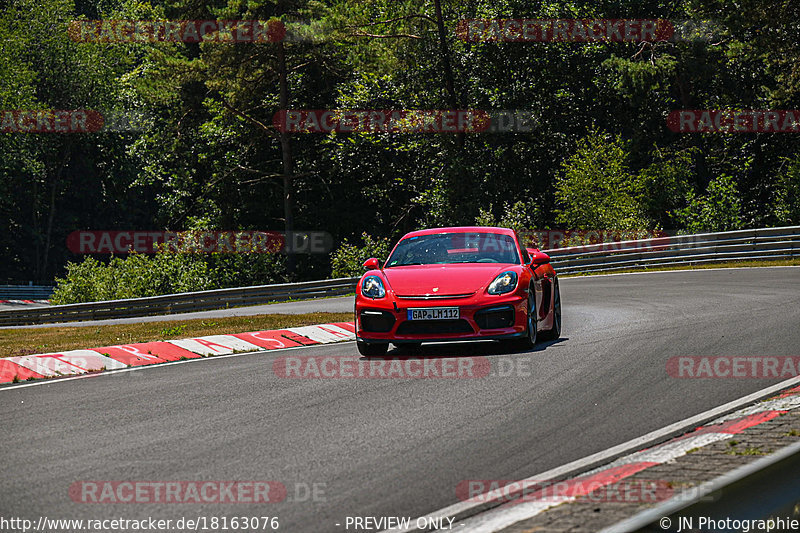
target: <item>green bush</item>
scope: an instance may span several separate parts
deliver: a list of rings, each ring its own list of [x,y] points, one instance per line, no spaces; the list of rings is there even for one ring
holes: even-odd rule
[[[373,238],[366,233],[362,233],[363,246],[358,246],[349,243],[346,238],[339,247],[333,252],[331,257],[333,278],[346,277],[355,277],[360,276],[364,271],[363,264],[368,258],[376,257],[382,261],[386,260],[391,249],[391,244],[388,238]]]
[[[732,177],[724,174],[712,180],[709,184],[705,193],[699,196],[690,190],[687,196],[688,206],[675,211],[675,215],[687,233],[715,232],[735,230],[743,227],[741,211],[741,202],[737,186]]]
[[[693,160],[699,151],[695,147],[676,152],[665,152],[656,147],[653,153],[653,163],[640,173],[646,192],[645,203],[648,217],[656,221],[656,228],[674,228],[679,222],[672,216],[675,211],[685,207],[688,194],[691,189],[690,183],[694,180]]]
[[[779,225],[796,225],[800,224],[800,157],[793,160],[785,159],[785,170],[778,176],[774,194],[774,214]]]
[[[112,257],[106,264],[90,256],[78,263],[68,263],[66,277],[56,279],[56,288],[50,301],[56,304],[63,304],[153,296],[239,286],[246,286],[281,282],[286,280],[283,255],[270,253],[246,253],[242,254],[226,253],[200,254],[164,252],[153,254],[131,253],[124,257]]]
[[[187,254],[173,253],[159,253],[151,255],[132,253],[124,257],[112,257],[107,264],[102,263],[90,256],[79,263],[68,263],[66,277],[56,279],[56,288],[51,299],[52,303],[61,304],[143,297],[216,288],[211,271],[205,262]]]
[[[521,200],[511,204],[506,201],[503,205],[503,213],[499,220],[495,218],[492,212],[492,204],[489,205],[488,209],[480,208],[478,217],[475,220],[475,224],[479,226],[493,226],[513,229],[520,232],[526,230],[536,229],[541,219],[541,209],[538,203],[534,202],[526,202]]]
[[[598,133],[592,133],[579,141],[576,152],[562,164],[561,173],[557,176],[555,195],[558,205],[556,221],[570,229],[639,230],[651,227],[654,223],[646,217],[645,179],[629,170],[627,146],[621,137]]]
[[[210,268],[215,285],[220,288],[250,286],[277,283],[282,283],[288,281],[286,270],[286,255],[279,253],[215,253],[206,255],[204,259]]]

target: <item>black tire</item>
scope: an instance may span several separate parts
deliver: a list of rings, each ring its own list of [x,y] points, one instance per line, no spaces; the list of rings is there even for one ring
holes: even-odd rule
[[[360,355],[367,357],[375,357],[382,356],[386,354],[388,349],[388,343],[368,343],[361,341],[357,341],[357,347]]]
[[[537,341],[537,336],[538,318],[536,309],[534,288],[531,285],[528,301],[527,325],[526,329],[525,336],[508,341],[508,343],[514,350],[527,350],[533,348]]]
[[[556,340],[560,338],[562,328],[561,305],[561,301],[559,285],[557,279],[554,282],[554,296],[553,307],[554,323],[552,328],[541,335],[544,340]]]

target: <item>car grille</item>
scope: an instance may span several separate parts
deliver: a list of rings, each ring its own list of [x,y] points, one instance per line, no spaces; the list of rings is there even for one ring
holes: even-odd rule
[[[377,332],[382,333],[389,332],[395,324],[395,316],[391,313],[385,311],[371,310],[362,310],[360,313],[360,325],[362,330],[368,332]]]
[[[397,331],[397,335],[418,335],[474,333],[473,329],[467,321],[463,319],[455,319],[453,320],[435,320],[405,321],[400,324]]]
[[[481,329],[494,329],[505,328],[513,326],[515,319],[515,314],[513,306],[504,306],[482,309],[476,312],[474,318],[476,322]]]

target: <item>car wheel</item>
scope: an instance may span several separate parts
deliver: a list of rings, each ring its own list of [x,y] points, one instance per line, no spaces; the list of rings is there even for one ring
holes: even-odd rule
[[[553,315],[553,327],[542,335],[547,340],[555,340],[560,338],[562,325],[561,308],[561,301],[559,285],[556,279],[554,283],[555,287],[554,292]]]
[[[537,328],[538,324],[534,290],[532,286],[531,289],[528,300],[528,307],[526,331],[523,337],[514,339],[509,342],[512,347],[519,350],[526,350],[534,347],[537,341]]]
[[[367,357],[374,357],[381,356],[386,354],[388,349],[388,343],[368,343],[361,341],[357,341],[357,347],[360,355]]]

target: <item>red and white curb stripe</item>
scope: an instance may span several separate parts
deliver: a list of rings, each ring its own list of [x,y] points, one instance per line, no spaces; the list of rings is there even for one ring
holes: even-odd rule
[[[4,299],[0,299],[0,304],[45,304],[49,305],[51,301],[47,300],[22,300],[14,299],[8,300]]]
[[[567,490],[557,497],[537,498],[536,492],[525,496],[525,501],[512,501],[483,513],[462,521],[458,533],[477,532],[485,533],[499,531],[517,522],[534,517],[550,508],[588,494],[589,490],[596,490],[600,487],[610,485],[651,467],[669,462],[693,450],[721,440],[729,439],[745,430],[777,417],[800,406],[800,386],[783,392],[774,398],[734,412],[714,420],[686,435],[680,436],[659,445],[624,456],[608,464],[566,481]]]
[[[225,335],[214,335],[202,337],[110,346],[97,348],[4,358],[0,359],[0,383],[85,374],[91,372],[121,369],[130,366],[141,366],[187,359],[305,346],[355,340],[355,328],[352,322],[335,323]]]

